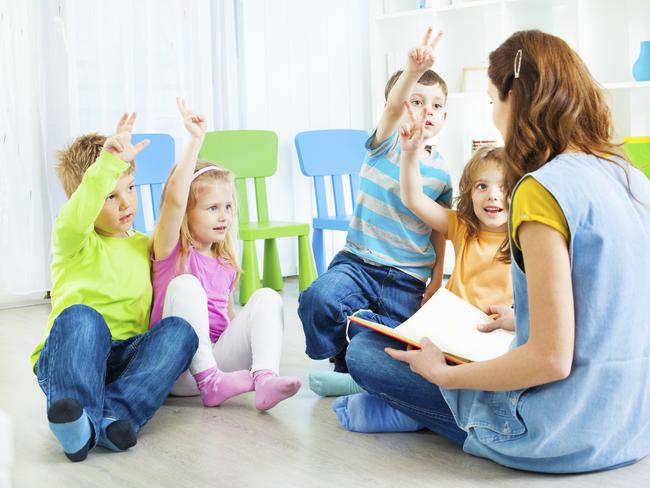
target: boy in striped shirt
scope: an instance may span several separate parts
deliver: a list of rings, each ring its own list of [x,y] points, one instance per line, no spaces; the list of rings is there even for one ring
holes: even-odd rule
[[[361,170],[358,196],[345,247],[333,259],[327,271],[300,295],[298,312],[306,335],[306,352],[313,359],[335,358],[335,372],[347,372],[345,353],[347,346],[347,317],[363,309],[365,318],[394,327],[412,315],[420,307],[428,278],[432,278],[428,297],[440,285],[444,253],[444,241],[402,203],[400,196],[399,164],[400,152],[398,129],[405,121],[407,103],[419,114],[426,106],[425,140],[436,136],[446,121],[447,85],[439,75],[426,67],[426,60],[439,40],[440,34],[433,38],[430,27],[421,45],[410,51],[405,70],[396,72],[388,81],[385,90],[386,104],[377,128],[366,143],[368,153]],[[435,148],[423,145],[420,162],[425,194],[449,208],[452,200],[452,183],[444,160]]]

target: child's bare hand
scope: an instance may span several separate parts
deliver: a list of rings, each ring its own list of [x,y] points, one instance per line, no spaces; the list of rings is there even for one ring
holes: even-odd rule
[[[511,307],[505,306],[494,305],[489,307],[486,313],[492,316],[496,316],[492,322],[484,324],[478,324],[477,329],[483,332],[489,332],[493,330],[500,329],[512,332],[515,332],[515,316],[514,311]]]
[[[422,41],[421,45],[409,51],[407,59],[407,70],[415,72],[423,72],[432,67],[435,62],[435,50],[443,34],[440,30],[434,37],[433,34],[433,29],[429,26]]]
[[[187,107],[183,99],[177,97],[176,99],[177,105],[182,116],[184,125],[188,132],[193,136],[200,139],[203,139],[206,131],[205,124],[205,119],[202,115],[198,115],[190,111]]]
[[[420,151],[424,144],[424,129],[427,115],[427,111],[426,107],[422,109],[420,120],[417,120],[412,108],[410,104],[407,101],[403,102],[408,114],[409,122],[401,127],[399,131],[400,143],[400,147],[403,152],[413,152]]]
[[[131,135],[136,117],[136,113],[124,113],[118,122],[115,135],[111,136],[107,138],[103,147],[106,151],[110,152],[119,158],[126,162],[130,162],[134,160],[137,154],[139,153],[149,145],[150,141],[146,139],[134,145],[131,142]]]

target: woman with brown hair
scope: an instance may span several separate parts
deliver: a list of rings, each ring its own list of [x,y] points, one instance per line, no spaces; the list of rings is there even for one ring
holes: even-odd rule
[[[609,469],[632,463],[650,453],[650,304],[637,298],[650,295],[650,260],[645,257],[650,246],[650,181],[619,155],[618,146],[611,142],[611,117],[601,91],[578,55],[562,39],[537,31],[516,32],[490,55],[488,91],[493,105],[493,121],[505,139],[506,191],[511,197],[509,228],[516,316],[516,337],[509,352],[493,360],[448,367],[439,348],[425,340],[420,350],[400,350],[402,345],[371,332],[357,335],[348,348],[347,362],[351,375],[368,393],[339,398],[333,407],[344,426],[350,430],[379,431],[385,426],[425,427],[463,445],[465,451],[518,469],[562,473]]]

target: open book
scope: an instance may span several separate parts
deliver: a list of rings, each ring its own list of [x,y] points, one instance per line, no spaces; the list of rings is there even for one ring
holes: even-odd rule
[[[508,351],[514,336],[506,331],[499,329],[486,333],[478,330],[476,325],[490,322],[492,319],[480,310],[457,296],[445,288],[440,288],[414,315],[394,329],[384,325],[350,315],[349,320],[416,347],[420,347],[420,340],[424,337],[428,338],[441,349],[448,360],[455,363],[463,363],[488,360],[504,354]]]

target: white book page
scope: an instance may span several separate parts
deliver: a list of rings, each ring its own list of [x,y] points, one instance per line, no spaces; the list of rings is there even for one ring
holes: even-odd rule
[[[440,288],[415,314],[394,330],[396,332],[419,343],[423,337],[427,337],[444,352],[473,361],[483,361],[505,354],[508,350],[514,336],[507,332],[499,329],[488,333],[481,332],[475,327],[479,324],[489,322],[493,320],[480,310],[460,298],[445,288]]]

